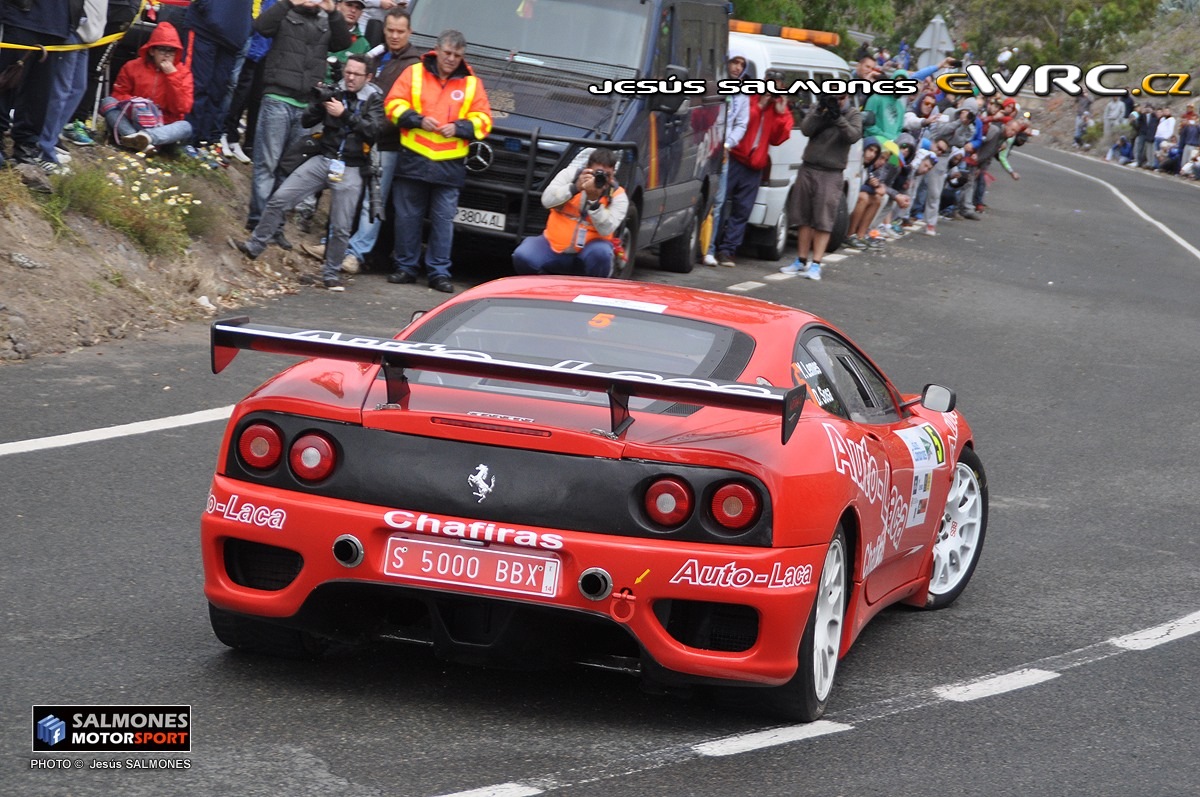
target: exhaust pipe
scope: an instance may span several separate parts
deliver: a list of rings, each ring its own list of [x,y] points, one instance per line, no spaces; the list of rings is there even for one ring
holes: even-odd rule
[[[346,534],[338,537],[335,541],[332,549],[335,559],[345,567],[352,568],[360,564],[364,558],[364,549],[360,541],[352,535]]]
[[[613,582],[610,574],[600,568],[589,568],[580,575],[578,582],[578,586],[581,593],[586,599],[593,601],[601,601],[609,597],[613,588]]]

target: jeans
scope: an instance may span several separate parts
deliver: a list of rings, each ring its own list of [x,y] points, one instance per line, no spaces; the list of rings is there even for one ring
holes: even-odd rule
[[[194,87],[194,104],[188,117],[193,127],[196,144],[219,140],[224,125],[223,110],[227,105],[227,99],[230,92],[230,77],[237,59],[237,52],[227,50],[213,40],[203,35],[193,35],[193,53],[190,61]]]
[[[46,119],[47,99],[50,95],[54,77],[50,59],[43,62],[36,52],[11,48],[0,48],[0,72],[28,55],[22,80],[17,86],[0,97],[0,109],[12,112],[12,122],[9,131],[13,141],[13,156],[16,161],[34,161],[40,157],[39,142]],[[63,44],[63,39],[17,27],[11,24],[4,26],[3,38],[4,44],[20,44],[34,46]]]
[[[350,240],[348,250],[361,264],[374,248],[382,225],[382,219],[376,220],[372,218],[369,202],[364,202],[358,221],[358,228]],[[397,151],[381,151],[380,195],[386,206],[393,182],[398,155]]]
[[[255,136],[253,159],[254,163],[252,189],[247,227],[253,227],[259,223],[268,199],[277,187],[276,169],[284,152],[289,145],[300,137],[302,130],[300,119],[304,109],[270,97],[264,97],[262,101]]]
[[[86,50],[56,52],[50,56],[54,77],[46,107],[46,115],[39,141],[38,147],[43,158],[53,162],[59,162],[55,150],[62,130],[66,126],[87,89],[88,77],[87,73],[88,55]],[[77,44],[81,41],[75,33],[67,39],[67,44]]]
[[[392,198],[395,214],[395,228],[396,248],[394,262],[395,270],[414,276],[419,275],[423,221],[429,211],[430,231],[424,262],[430,278],[450,278],[453,225],[460,188],[397,177],[393,182]]]
[[[348,165],[340,181],[332,182],[328,179],[330,159],[322,154],[309,159],[288,176],[269,199],[248,243],[248,247],[256,254],[261,253],[284,224],[284,213],[320,190],[327,188],[332,190],[330,214],[330,233],[327,240],[322,275],[324,280],[337,278],[345,254],[356,207],[362,190],[362,178],[360,168]]]
[[[726,219],[716,248],[718,252],[733,255],[742,244],[746,227],[761,181],[761,172],[750,168],[731,158],[729,166],[727,193],[730,200],[730,211]]]
[[[525,238],[513,253],[513,266],[518,275],[547,274],[580,275],[606,278],[612,276],[613,264],[613,247],[611,241],[599,239],[588,242],[580,251],[558,253],[553,250],[544,234]]]
[[[121,109],[115,108],[103,114],[109,131],[115,130],[118,138],[136,133],[141,129],[149,135],[153,147],[160,148],[174,144],[186,142],[192,138],[193,129],[190,123],[184,119],[152,128],[140,128],[130,120],[122,115]],[[103,99],[102,103],[115,102],[112,97]]]

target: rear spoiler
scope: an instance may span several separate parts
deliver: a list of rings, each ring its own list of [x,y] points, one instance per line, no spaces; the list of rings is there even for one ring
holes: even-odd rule
[[[604,393],[608,394],[613,438],[622,434],[632,422],[628,407],[630,397],[726,408],[778,415],[782,423],[781,442],[786,444],[797,424],[807,392],[805,384],[789,389],[709,379],[661,375],[643,371],[606,371],[588,362],[570,360],[551,365],[497,359],[485,352],[449,348],[445,345],[381,338],[328,331],[252,324],[246,316],[214,321],[211,328],[211,366],[214,374],[222,372],[233,360],[240,349],[305,357],[380,364],[385,376],[388,404],[400,405],[410,391],[405,369],[414,369],[480,378],[491,378]]]

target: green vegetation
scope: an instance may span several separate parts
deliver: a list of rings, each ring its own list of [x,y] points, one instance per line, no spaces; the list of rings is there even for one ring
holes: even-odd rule
[[[79,163],[70,174],[58,180],[53,194],[43,200],[43,212],[60,235],[69,229],[65,217],[68,211],[86,215],[122,232],[150,255],[180,254],[189,247],[192,239],[210,230],[218,221],[218,214],[193,196],[188,187],[194,177],[177,174],[177,166],[185,161],[170,162],[154,161],[127,153],[119,153],[93,163]]]

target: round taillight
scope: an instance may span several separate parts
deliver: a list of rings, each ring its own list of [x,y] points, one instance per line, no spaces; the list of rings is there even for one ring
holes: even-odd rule
[[[281,460],[283,445],[282,437],[278,429],[267,423],[253,423],[242,431],[238,440],[238,452],[242,460],[251,468],[262,470],[274,468]]]
[[[308,433],[297,438],[291,447],[289,459],[293,472],[302,480],[315,482],[327,478],[336,467],[336,451],[331,441],[325,436],[314,433]]]
[[[691,514],[693,507],[692,491],[686,483],[679,479],[667,477],[655,481],[646,492],[644,502],[645,510],[652,521],[666,527],[676,527],[682,524]]]
[[[718,488],[713,495],[711,503],[711,512],[717,523],[730,530],[739,531],[748,527],[757,519],[760,508],[758,495],[751,489],[743,484],[730,482]]]

